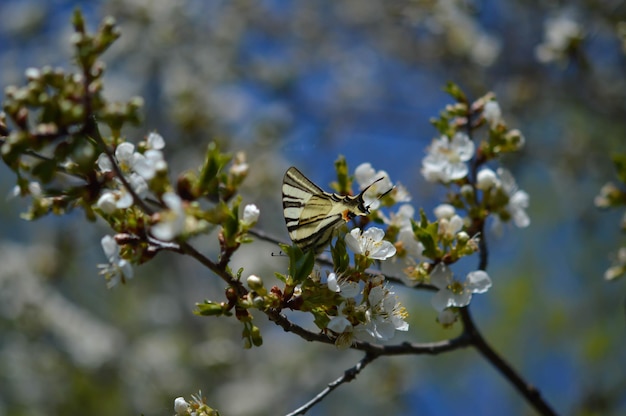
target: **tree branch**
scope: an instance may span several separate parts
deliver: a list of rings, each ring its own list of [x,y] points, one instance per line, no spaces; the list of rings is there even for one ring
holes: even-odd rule
[[[350,348],[357,350],[363,351],[376,356],[385,355],[397,355],[422,354],[435,355],[461,348],[471,345],[469,336],[465,334],[461,335],[453,339],[429,343],[416,343],[404,342],[400,344],[392,345],[382,345],[359,341],[354,342]],[[308,341],[314,341],[334,345],[335,341],[323,333],[309,331],[293,323],[284,315],[274,309],[269,309],[265,311],[270,320],[281,326],[286,332],[291,332]]]
[[[314,406],[321,401],[336,388],[343,384],[351,381],[371,362],[379,356],[368,353],[367,352],[364,357],[354,366],[346,370],[342,376],[327,385],[328,386],[311,400],[302,406],[285,416],[290,416],[303,415]]]
[[[546,416],[554,416],[557,414],[543,398],[539,390],[529,383],[526,382],[498,353],[494,351],[491,347],[485,340],[475,325],[471,317],[468,307],[459,309],[464,328],[464,332],[469,339],[471,344],[478,350],[485,359],[489,362],[516,388],[518,392],[524,396],[529,404],[540,414]]]

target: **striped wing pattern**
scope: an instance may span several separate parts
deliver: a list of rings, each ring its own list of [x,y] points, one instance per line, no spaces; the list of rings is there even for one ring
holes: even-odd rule
[[[283,198],[283,211],[288,231],[291,239],[302,251],[314,250],[319,253],[330,241],[336,226],[358,215],[367,215],[369,211],[364,204],[362,193],[356,196],[344,196],[324,191],[308,179],[295,167],[290,167],[284,175],[282,190]]]

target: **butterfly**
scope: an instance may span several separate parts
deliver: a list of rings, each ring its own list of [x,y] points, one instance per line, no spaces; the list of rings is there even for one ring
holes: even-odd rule
[[[369,205],[365,205],[363,195],[374,184],[384,179],[384,177],[379,178],[355,196],[341,195],[324,191],[305,176],[296,167],[290,167],[286,172],[283,179],[282,192],[283,212],[288,232],[291,239],[303,252],[313,250],[317,253],[321,252],[332,238],[335,228],[343,222],[347,222],[356,217],[370,214]],[[393,187],[379,197],[379,199],[393,189]]]

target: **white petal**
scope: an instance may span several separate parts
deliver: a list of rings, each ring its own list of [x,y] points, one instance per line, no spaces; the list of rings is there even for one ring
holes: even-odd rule
[[[109,261],[117,259],[118,253],[119,248],[117,243],[113,237],[109,235],[105,235],[101,240],[101,244],[104,252]]]
[[[376,320],[374,328],[375,328],[375,334],[376,338],[383,340],[388,340],[393,338],[396,329],[393,323],[389,320],[385,320],[379,317]]]
[[[125,209],[131,207],[133,204],[133,199],[132,195],[128,192],[124,188],[121,193],[121,196],[117,199],[116,206],[119,209]]]
[[[97,164],[99,168],[102,172],[109,172],[113,170],[113,167],[109,158],[105,153],[101,153],[103,154],[100,154],[97,160]]]
[[[387,241],[383,241],[376,244],[375,249],[370,252],[369,258],[377,260],[384,260],[388,259],[392,257],[396,254],[397,250],[395,246],[391,242]]]
[[[128,165],[128,167],[132,165],[134,150],[134,145],[127,142],[119,144],[115,151],[115,156],[119,163],[123,163]]]
[[[339,334],[346,332],[350,332],[352,329],[352,324],[344,317],[333,317],[327,326],[327,329]]]
[[[370,163],[361,163],[355,170],[355,178],[360,187],[363,188],[371,183],[375,179],[376,172]]]
[[[167,192],[163,194],[162,198],[166,206],[171,210],[177,213],[184,212],[182,206],[182,199],[176,194],[172,192]]]
[[[382,286],[376,286],[370,290],[368,297],[368,302],[369,300],[370,305],[377,305],[382,302],[385,294],[385,292]]]
[[[127,260],[123,259],[122,259],[118,262],[118,266],[120,270],[124,277],[128,278],[132,278],[133,276],[133,271],[132,266]]]
[[[255,224],[258,220],[260,213],[260,211],[255,204],[249,204],[245,206],[243,216],[243,222],[246,224],[251,224],[249,225]]]
[[[452,294],[449,290],[445,289],[440,289],[431,299],[431,304],[437,311],[441,311],[448,307],[453,303],[451,298]]]
[[[353,228],[350,233],[345,236],[345,240],[346,244],[353,252],[358,254],[362,254],[362,250],[360,245],[359,240],[361,236],[361,230],[358,228]]]
[[[156,239],[164,241],[169,241],[173,240],[176,236],[176,230],[173,222],[168,221],[164,221],[156,224],[151,227],[150,232]]]
[[[347,298],[353,298],[360,294],[361,290],[360,286],[357,282],[347,281],[342,284],[340,289],[342,297]]]
[[[443,325],[449,325],[453,324],[456,320],[457,318],[456,313],[449,309],[445,309],[445,310],[439,312],[438,319],[437,317],[438,322],[442,324]]]
[[[437,219],[450,219],[455,213],[456,212],[454,206],[453,206],[449,204],[440,204],[434,209],[434,213]]]
[[[458,153],[459,158],[463,161],[467,161],[473,157],[475,147],[474,143],[467,134],[459,132],[455,134],[453,138],[451,143],[451,147]]]
[[[392,321],[396,330],[401,331],[408,331],[409,327],[409,325],[402,317],[395,315],[392,317]]]
[[[381,241],[386,233],[381,229],[376,227],[372,227],[368,229],[362,234],[363,239],[364,238],[371,239],[375,242]]]
[[[461,293],[456,293],[452,295],[450,300],[451,300],[448,306],[453,306],[460,307],[467,306],[470,302],[472,297],[472,293],[468,290],[465,290]]]
[[[444,175],[450,180],[456,180],[461,179],[467,176],[469,170],[467,166],[464,162],[458,162],[456,163],[450,163],[444,171]]]
[[[466,280],[465,286],[470,292],[475,293],[484,293],[492,286],[492,282],[490,278],[486,272],[481,270],[477,270],[469,273]]]
[[[487,190],[493,187],[498,183],[498,179],[495,172],[488,168],[484,168],[477,173],[476,188],[483,190]]]
[[[117,199],[112,192],[106,192],[101,195],[96,204],[97,207],[107,214],[112,214],[117,208]]]
[[[430,283],[436,287],[440,289],[445,289],[452,281],[452,273],[450,269],[443,263],[438,263],[435,267],[430,274]]]
[[[165,142],[163,138],[160,134],[152,132],[148,135],[147,141],[148,147],[151,149],[158,149],[156,150],[163,149],[165,146]]]
[[[327,287],[332,291],[338,293],[342,290],[341,289],[338,283],[336,274],[334,273],[330,273],[327,279]]]
[[[179,397],[175,399],[174,408],[175,411],[177,416],[182,416],[187,414],[189,409],[189,405],[185,400],[183,397]]]

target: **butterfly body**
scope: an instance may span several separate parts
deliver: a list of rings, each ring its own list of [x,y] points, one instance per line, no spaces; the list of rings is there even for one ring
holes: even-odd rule
[[[286,171],[283,181],[282,189],[283,199],[283,211],[288,231],[291,239],[302,251],[314,250],[319,253],[331,240],[336,227],[358,216],[369,215],[369,210],[363,199],[363,195],[367,188],[355,196],[349,196],[326,192],[316,185],[302,174],[297,168],[291,167]]]

